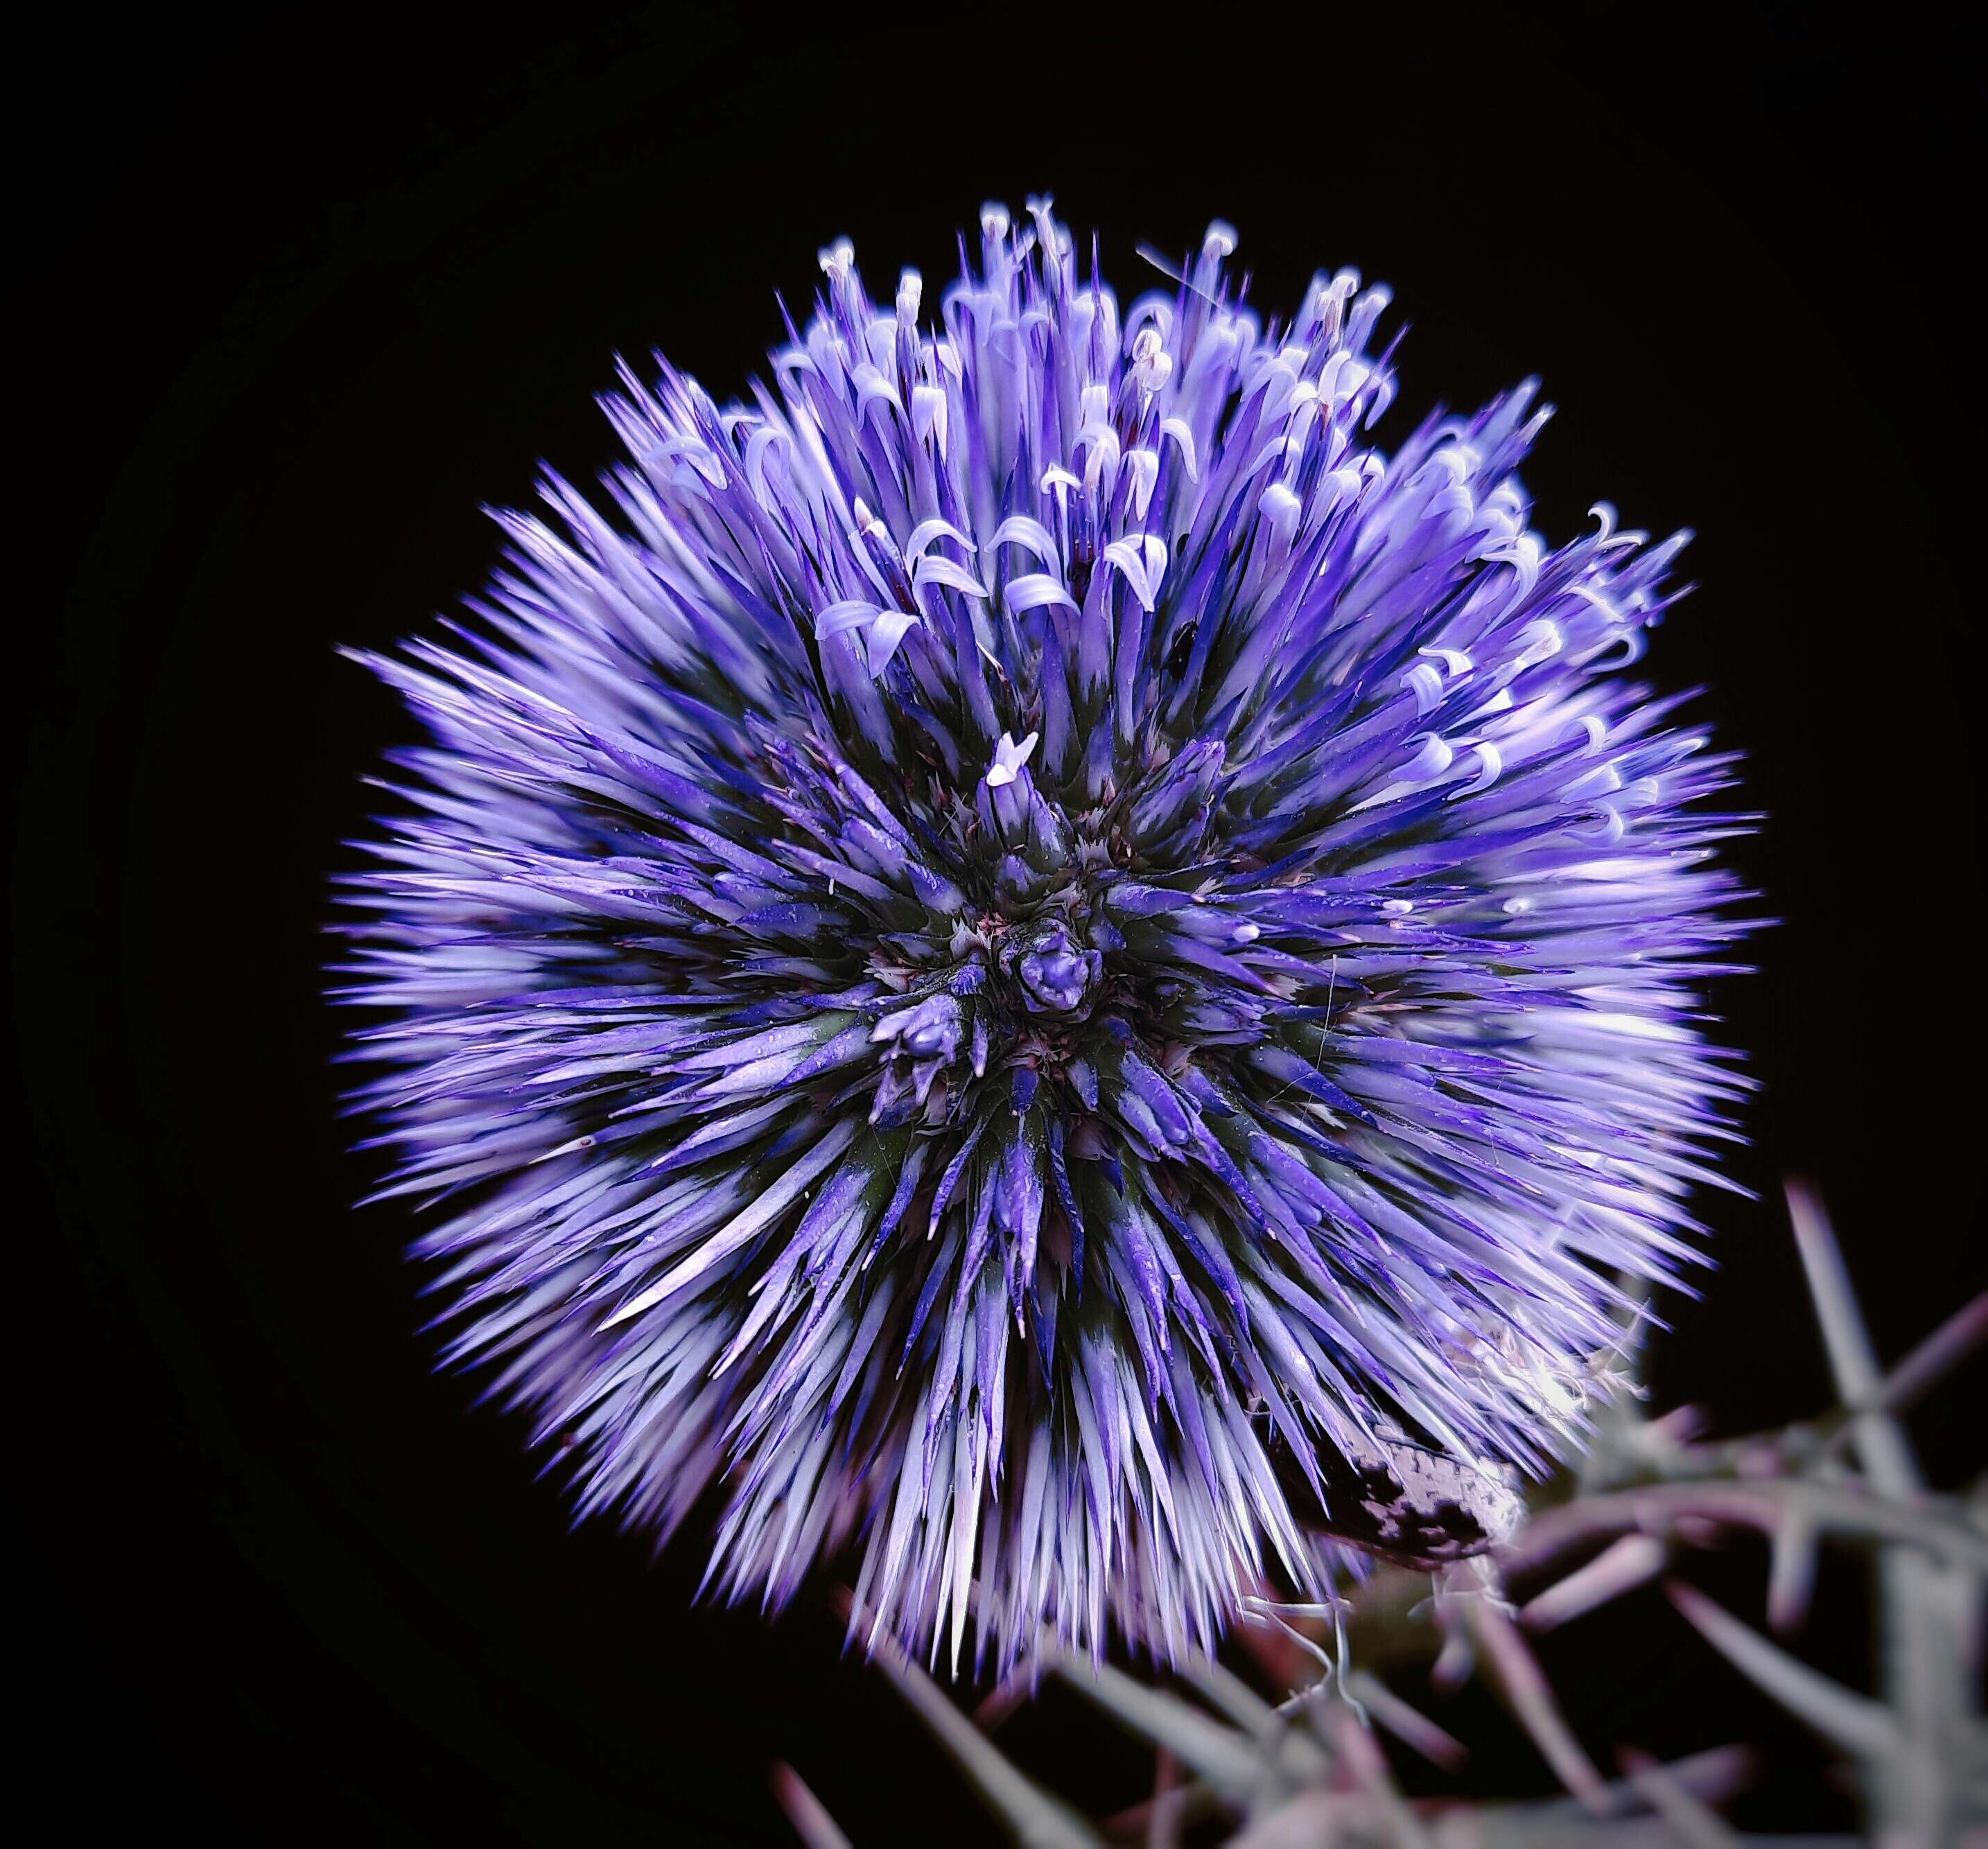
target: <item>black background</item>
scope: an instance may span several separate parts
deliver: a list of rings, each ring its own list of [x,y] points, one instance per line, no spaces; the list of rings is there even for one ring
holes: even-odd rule
[[[784,1841],[764,1769],[793,1759],[860,1841],[991,1841],[963,1786],[874,1672],[842,1657],[823,1577],[780,1623],[692,1606],[699,1537],[664,1556],[603,1527],[576,1532],[509,1421],[429,1370],[401,1215],[347,1207],[373,1178],[333,1118],[335,1025],[318,999],[328,876],[367,813],[358,776],[409,724],[334,644],[385,646],[477,584],[495,549],[478,505],[526,501],[541,456],[581,480],[606,464],[610,354],[661,345],[726,397],[779,334],[772,290],[808,300],[817,246],[846,232],[879,294],[913,261],[935,296],[981,200],[1053,189],[1067,222],[1098,231],[1121,297],[1146,286],[1134,242],[1185,250],[1215,215],[1236,224],[1259,303],[1290,306],[1314,268],[1351,262],[1393,283],[1409,335],[1398,421],[1540,371],[1560,412],[1528,474],[1549,538],[1567,538],[1604,495],[1636,526],[1694,526],[1695,595],[1657,636],[1651,667],[1669,685],[1699,683],[1770,822],[1736,857],[1782,920],[1719,1003],[1763,1086],[1736,1171],[1763,1199],[1710,1202],[1721,1269],[1655,1352],[1659,1398],[1701,1400],[1732,1431],[1820,1407],[1828,1391],[1774,1190],[1791,1168],[1827,1189],[1882,1351],[1895,1355],[1981,1282],[1979,904],[1969,732],[1982,658],[1957,606],[1963,546],[1978,543],[1979,406],[1959,372],[1978,194],[1975,47],[1907,8],[1207,9],[1013,9],[995,17],[823,8],[813,22],[563,8],[430,16],[350,5],[121,24],[80,8],[15,41],[8,141],[10,747],[20,756],[14,944],[30,1153],[10,1169],[8,1482],[22,1562],[8,1580],[8,1657],[32,1710],[8,1793],[93,1827],[198,1826],[208,1839]],[[1844,1825],[1806,1742],[1748,1699],[1654,1596],[1554,1644],[1588,1739],[1679,1750],[1747,1734],[1769,1749],[1754,1823]],[[1002,1736],[1040,1773],[1107,1809],[1141,1795],[1139,1755],[1062,1696]],[[1942,1484],[1982,1468],[1978,1365],[1913,1426]],[[1543,1789],[1530,1753],[1476,1695],[1457,1704],[1479,1789]],[[1868,1658],[1854,1574],[1833,1570],[1807,1652],[1853,1678]],[[1757,1620],[1761,1560],[1736,1541],[1705,1581]]]

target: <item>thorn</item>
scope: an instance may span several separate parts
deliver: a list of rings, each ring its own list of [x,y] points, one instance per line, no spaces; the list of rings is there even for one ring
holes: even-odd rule
[[[906,1657],[889,1633],[873,1625],[871,1637],[874,1660],[1019,1841],[1047,1849],[1101,1849],[1102,1841],[1081,1817],[1033,1784],[989,1742],[926,1674]],[[854,1614],[857,1611],[852,1595],[838,1588],[837,1603]]]
[[[1887,1374],[1878,1393],[1869,1401],[1844,1409],[1854,1416],[1829,1435],[1824,1445],[1827,1455],[1848,1441],[1855,1428],[1855,1415],[1882,1412],[1895,1414],[1907,1409],[1988,1337],[1988,1291],[1984,1291],[1963,1305],[1922,1340]]]
[[[1696,1588],[1679,1580],[1666,1580],[1664,1590],[1680,1613],[1722,1655],[1781,1705],[1851,1756],[1865,1759],[1885,1759],[1899,1752],[1903,1744],[1889,1712],[1879,1704],[1834,1682],[1761,1636]]]
[[[1791,1178],[1783,1186],[1790,1215],[1840,1399],[1845,1406],[1856,1406],[1878,1398],[1882,1379],[1862,1315],[1820,1194],[1805,1181]],[[1888,1496],[1913,1495],[1923,1487],[1910,1446],[1896,1420],[1883,1413],[1867,1413],[1856,1418],[1854,1442],[1873,1486]]]
[[[1478,1605],[1469,1621],[1507,1705],[1561,1783],[1592,1816],[1606,1817],[1611,1808],[1604,1780],[1565,1719],[1544,1674],[1516,1625],[1503,1611],[1487,1603]]]
[[[806,1849],[852,1849],[851,1843],[817,1797],[790,1765],[776,1759],[770,1767],[769,1780],[774,1797]]]
[[[1618,1539],[1595,1558],[1537,1595],[1521,1611],[1519,1620],[1528,1631],[1543,1633],[1594,1610],[1657,1577],[1666,1563],[1668,1554],[1663,1543],[1650,1535],[1630,1534]]]
[[[1813,1591],[1817,1563],[1817,1540],[1814,1523],[1804,1505],[1790,1500],[1773,1531],[1767,1607],[1769,1627],[1783,1637],[1799,1629],[1806,1616]]]
[[[1616,1760],[1636,1792],[1656,1814],[1669,1824],[1692,1849],[1732,1849],[1740,1841],[1713,1810],[1653,1756],[1634,1746],[1618,1747]]]
[[[1347,1678],[1347,1695],[1366,1706],[1377,1723],[1439,1767],[1449,1771],[1459,1770],[1469,1757],[1467,1748],[1366,1670],[1354,1670]]]

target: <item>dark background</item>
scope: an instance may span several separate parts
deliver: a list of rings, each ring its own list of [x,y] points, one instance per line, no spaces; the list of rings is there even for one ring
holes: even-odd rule
[[[1215,8],[1204,13],[1019,8],[994,18],[823,8],[813,23],[550,8],[529,16],[339,5],[170,22],[72,8],[14,38],[7,154],[9,749],[20,760],[13,924],[29,1153],[9,1171],[10,1665],[29,1706],[9,1798],[98,1830],[197,1827],[208,1840],[784,1841],[765,1766],[791,1758],[860,1841],[975,1841],[989,1834],[962,1783],[874,1672],[842,1658],[823,1579],[780,1623],[691,1606],[701,1537],[652,1562],[644,1543],[568,1520],[507,1420],[429,1370],[400,1213],[347,1207],[373,1178],[333,1119],[335,1026],[318,999],[328,876],[367,813],[358,777],[409,723],[333,644],[386,645],[477,584],[495,549],[478,505],[525,501],[541,456],[583,480],[607,462],[610,354],[659,344],[727,397],[779,333],[772,289],[806,303],[818,245],[847,232],[880,294],[913,261],[935,296],[981,200],[1052,189],[1074,228],[1098,228],[1122,299],[1148,286],[1134,242],[1185,250],[1214,215],[1236,225],[1260,304],[1288,308],[1314,268],[1351,262],[1396,287],[1406,419],[1540,371],[1560,412],[1528,476],[1552,539],[1606,495],[1633,526],[1698,530],[1688,563],[1702,586],[1659,634],[1649,666],[1669,685],[1698,683],[1770,823],[1735,856],[1785,924],[1757,941],[1763,972],[1718,999],[1763,1087],[1736,1171],[1764,1198],[1709,1202],[1721,1268],[1654,1355],[1659,1399],[1699,1399],[1731,1431],[1821,1407],[1828,1391],[1775,1188],[1792,1168],[1826,1188],[1883,1353],[1895,1355],[1981,1282],[1979,887],[1970,789],[1979,630],[1960,627],[1961,546],[1978,543],[1979,404],[1958,368],[1980,310],[1963,275],[1979,233],[1976,47],[1909,8]],[[1805,1740],[1752,1702],[1654,1596],[1554,1642],[1593,1746],[1628,1738],[1668,1752],[1753,1736],[1770,1759],[1751,1822],[1845,1827]],[[1138,1753],[1057,1696],[1002,1736],[1043,1776],[1105,1809],[1141,1795]],[[1979,1365],[1913,1425],[1942,1485],[1982,1468]],[[1445,1715],[1479,1743],[1476,1789],[1543,1790],[1537,1762],[1476,1695]],[[1853,1678],[1868,1660],[1854,1573],[1831,1572],[1807,1652]],[[1736,1541],[1703,1581],[1757,1621],[1762,1560]]]

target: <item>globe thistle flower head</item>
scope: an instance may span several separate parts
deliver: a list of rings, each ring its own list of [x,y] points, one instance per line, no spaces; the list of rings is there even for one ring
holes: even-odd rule
[[[859,1611],[916,1649],[1010,1663],[1044,1626],[1095,1649],[1111,1627],[1165,1654],[1204,1646],[1266,1574],[1317,1597],[1344,1541],[1425,1562],[1483,1545],[1510,1510],[1509,1476],[1573,1448],[1633,1306],[1616,1278],[1670,1281],[1694,1252],[1687,1200],[1738,1084],[1699,1033],[1699,985],[1730,965],[1732,879],[1711,861],[1730,763],[1626,672],[1670,602],[1674,555],[1598,509],[1592,531],[1549,549],[1513,472],[1546,418],[1527,384],[1469,417],[1431,416],[1384,455],[1369,432],[1395,394],[1379,289],[1320,275],[1290,322],[1263,323],[1230,286],[1223,226],[1175,281],[1124,309],[1042,205],[1020,225],[994,208],[934,315],[914,272],[879,306],[843,244],[823,253],[823,291],[749,403],[722,408],[666,361],[604,402],[628,455],[606,482],[615,518],[549,475],[543,518],[500,515],[512,551],[457,639],[368,660],[427,723],[354,901],[350,998],[388,1012],[356,1036],[399,1192],[444,1203],[419,1246],[448,1305],[448,1361],[478,1366],[572,1465],[579,1506],[666,1535],[721,1486],[712,1585],[776,1607],[825,1554],[855,1551]]]

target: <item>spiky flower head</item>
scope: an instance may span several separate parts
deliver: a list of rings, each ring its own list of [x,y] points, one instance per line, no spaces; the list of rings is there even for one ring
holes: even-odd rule
[[[935,318],[911,271],[877,305],[843,244],[823,253],[823,292],[749,404],[722,408],[666,361],[604,402],[631,458],[607,480],[618,522],[549,475],[550,520],[501,515],[513,550],[459,639],[369,661],[426,721],[433,742],[397,755],[409,806],[353,887],[353,997],[392,1013],[358,1036],[401,1192],[448,1202],[420,1245],[454,1317],[448,1359],[482,1364],[575,1469],[579,1506],[666,1533],[722,1483],[713,1584],[777,1605],[827,1552],[857,1550],[858,1609],[913,1646],[1012,1659],[1045,1624],[1095,1648],[1110,1624],[1165,1652],[1207,1642],[1265,1573],[1316,1593],[1341,1533],[1415,1559],[1464,1550],[1485,1526],[1462,1483],[1564,1452],[1628,1310],[1617,1276],[1664,1279],[1692,1252],[1685,1197],[1735,1083],[1696,1029],[1699,980],[1725,967],[1732,883],[1707,857],[1729,821],[1699,807],[1730,766],[1632,679],[1675,551],[1613,524],[1548,551],[1513,472],[1544,420],[1526,385],[1469,417],[1431,417],[1386,455],[1366,435],[1395,389],[1374,338],[1387,292],[1321,275],[1293,321],[1263,324],[1229,286],[1219,225],[1187,272],[1124,311],[1042,204],[1024,226],[993,208]]]

